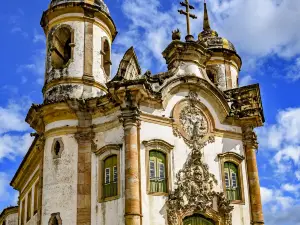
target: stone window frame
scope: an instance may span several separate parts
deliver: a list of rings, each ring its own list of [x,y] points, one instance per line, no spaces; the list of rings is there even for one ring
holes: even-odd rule
[[[245,157],[238,154],[234,152],[227,152],[219,154],[218,155],[218,156],[220,164],[222,181],[222,184],[225,195],[226,197],[226,193],[225,174],[224,165],[227,161],[236,165],[238,169],[238,180],[239,178],[241,200],[234,200],[230,201],[232,205],[233,204],[245,204],[244,186],[243,177],[243,171],[242,166],[243,168],[242,162],[244,161]]]
[[[104,146],[94,152],[98,158],[98,202],[100,203],[110,201],[112,201],[120,198],[121,194],[121,170],[120,155],[122,147],[122,144],[111,144]],[[103,175],[105,171],[104,165],[104,161],[109,157],[114,155],[118,156],[117,157],[117,173],[118,173],[117,177],[118,179],[117,184],[118,186],[117,195],[115,196],[104,198],[103,187],[103,181],[104,177]]]
[[[55,213],[52,213],[48,223],[48,225],[53,225],[53,221],[55,217],[56,218],[58,222],[58,225],[62,225],[62,220],[59,212]]]
[[[48,69],[50,67],[56,70],[61,70],[59,69],[67,68],[70,64],[70,63],[74,61],[74,57],[75,37],[75,32],[73,28],[70,25],[66,24],[62,24],[51,28],[53,29],[49,32],[48,39],[48,56],[49,60],[47,60],[47,62],[51,62],[47,66]],[[52,54],[53,42],[52,44],[53,38],[56,32],[64,28],[65,28],[69,30],[71,35],[71,42],[69,45],[71,48],[71,53],[70,58],[66,64],[64,64],[62,68],[55,68],[52,63],[51,52]]]
[[[52,152],[53,159],[57,159],[61,158],[62,153],[64,150],[64,145],[63,141],[61,137],[57,138],[54,138],[51,149],[51,154]],[[55,153],[55,146],[58,141],[60,145],[60,150],[58,154]]]
[[[102,37],[101,40],[101,52],[100,50],[101,56],[101,67],[107,79],[109,79],[111,71],[112,62],[111,61],[111,45],[109,39],[106,37]],[[109,46],[109,62],[107,63],[110,63],[109,72],[109,74],[106,73],[104,64],[105,64],[104,60],[105,60],[104,58],[105,54],[104,47],[104,43],[106,42],[106,40]]]
[[[148,195],[157,196],[168,196],[171,190],[172,184],[172,178],[171,174],[172,170],[171,171],[172,166],[171,162],[171,153],[174,148],[174,146],[163,140],[157,139],[153,139],[148,141],[143,141],[142,143],[145,147],[145,154],[146,182],[146,191]],[[161,152],[165,154],[166,158],[166,192],[150,192],[150,173],[149,162],[150,158],[149,155],[152,150],[160,151]]]

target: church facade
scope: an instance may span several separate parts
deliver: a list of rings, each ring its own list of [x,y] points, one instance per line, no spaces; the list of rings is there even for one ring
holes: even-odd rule
[[[195,38],[188,33],[184,41],[179,30],[174,31],[170,43],[162,53],[169,70],[158,74],[142,73],[134,48],[128,49],[121,61],[116,75],[111,80],[111,46],[117,34],[116,27],[103,0],[52,0],[49,7],[43,14],[41,23],[47,38],[45,80],[43,91],[44,100],[42,104],[33,104],[28,113],[26,120],[35,131],[34,140],[10,184],[20,193],[17,210],[12,212],[16,219],[9,222],[6,218],[7,213],[2,213],[0,219],[1,225],[186,225],[264,225],[256,157],[257,139],[253,129],[263,125],[264,120],[259,85],[239,87],[238,78],[242,62],[232,43],[210,28],[206,5],[204,5],[203,31]],[[191,7],[185,0],[186,11],[182,12],[189,19]]]

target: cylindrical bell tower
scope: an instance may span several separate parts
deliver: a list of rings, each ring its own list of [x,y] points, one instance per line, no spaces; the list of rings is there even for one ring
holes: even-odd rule
[[[41,21],[41,25],[45,32],[47,40],[46,52],[46,63],[45,80],[43,90],[44,102],[56,102],[68,99],[86,99],[100,96],[106,93],[106,83],[110,77],[111,57],[111,45],[117,33],[115,25],[109,14],[108,8],[102,0],[52,0],[47,11],[44,12]]]

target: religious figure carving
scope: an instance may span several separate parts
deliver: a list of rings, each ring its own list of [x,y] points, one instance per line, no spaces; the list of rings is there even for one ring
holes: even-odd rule
[[[180,116],[180,122],[184,130],[190,138],[191,139],[196,139],[203,138],[208,132],[208,124],[207,120],[199,108],[198,108],[191,105],[187,106],[181,111]]]

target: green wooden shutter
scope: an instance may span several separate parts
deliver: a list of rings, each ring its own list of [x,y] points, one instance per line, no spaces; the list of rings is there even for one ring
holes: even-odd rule
[[[225,178],[226,192],[228,200],[239,200],[241,199],[240,194],[239,177],[238,172],[238,168],[235,164],[228,162],[227,161],[224,165],[224,174]]]
[[[167,181],[166,174],[166,155],[161,152],[153,150],[154,151],[150,151],[149,156],[149,171],[150,187],[150,191],[151,193],[160,192],[166,192],[166,179]]]
[[[118,181],[118,173],[117,160],[117,156],[114,155],[107,158],[104,162],[104,172],[103,176],[104,178],[103,191],[104,193],[103,194],[104,198],[115,196],[117,195]]]
[[[205,218],[200,215],[194,215],[196,216],[191,216],[184,219],[183,224],[184,225],[214,225],[214,223],[209,220]]]

